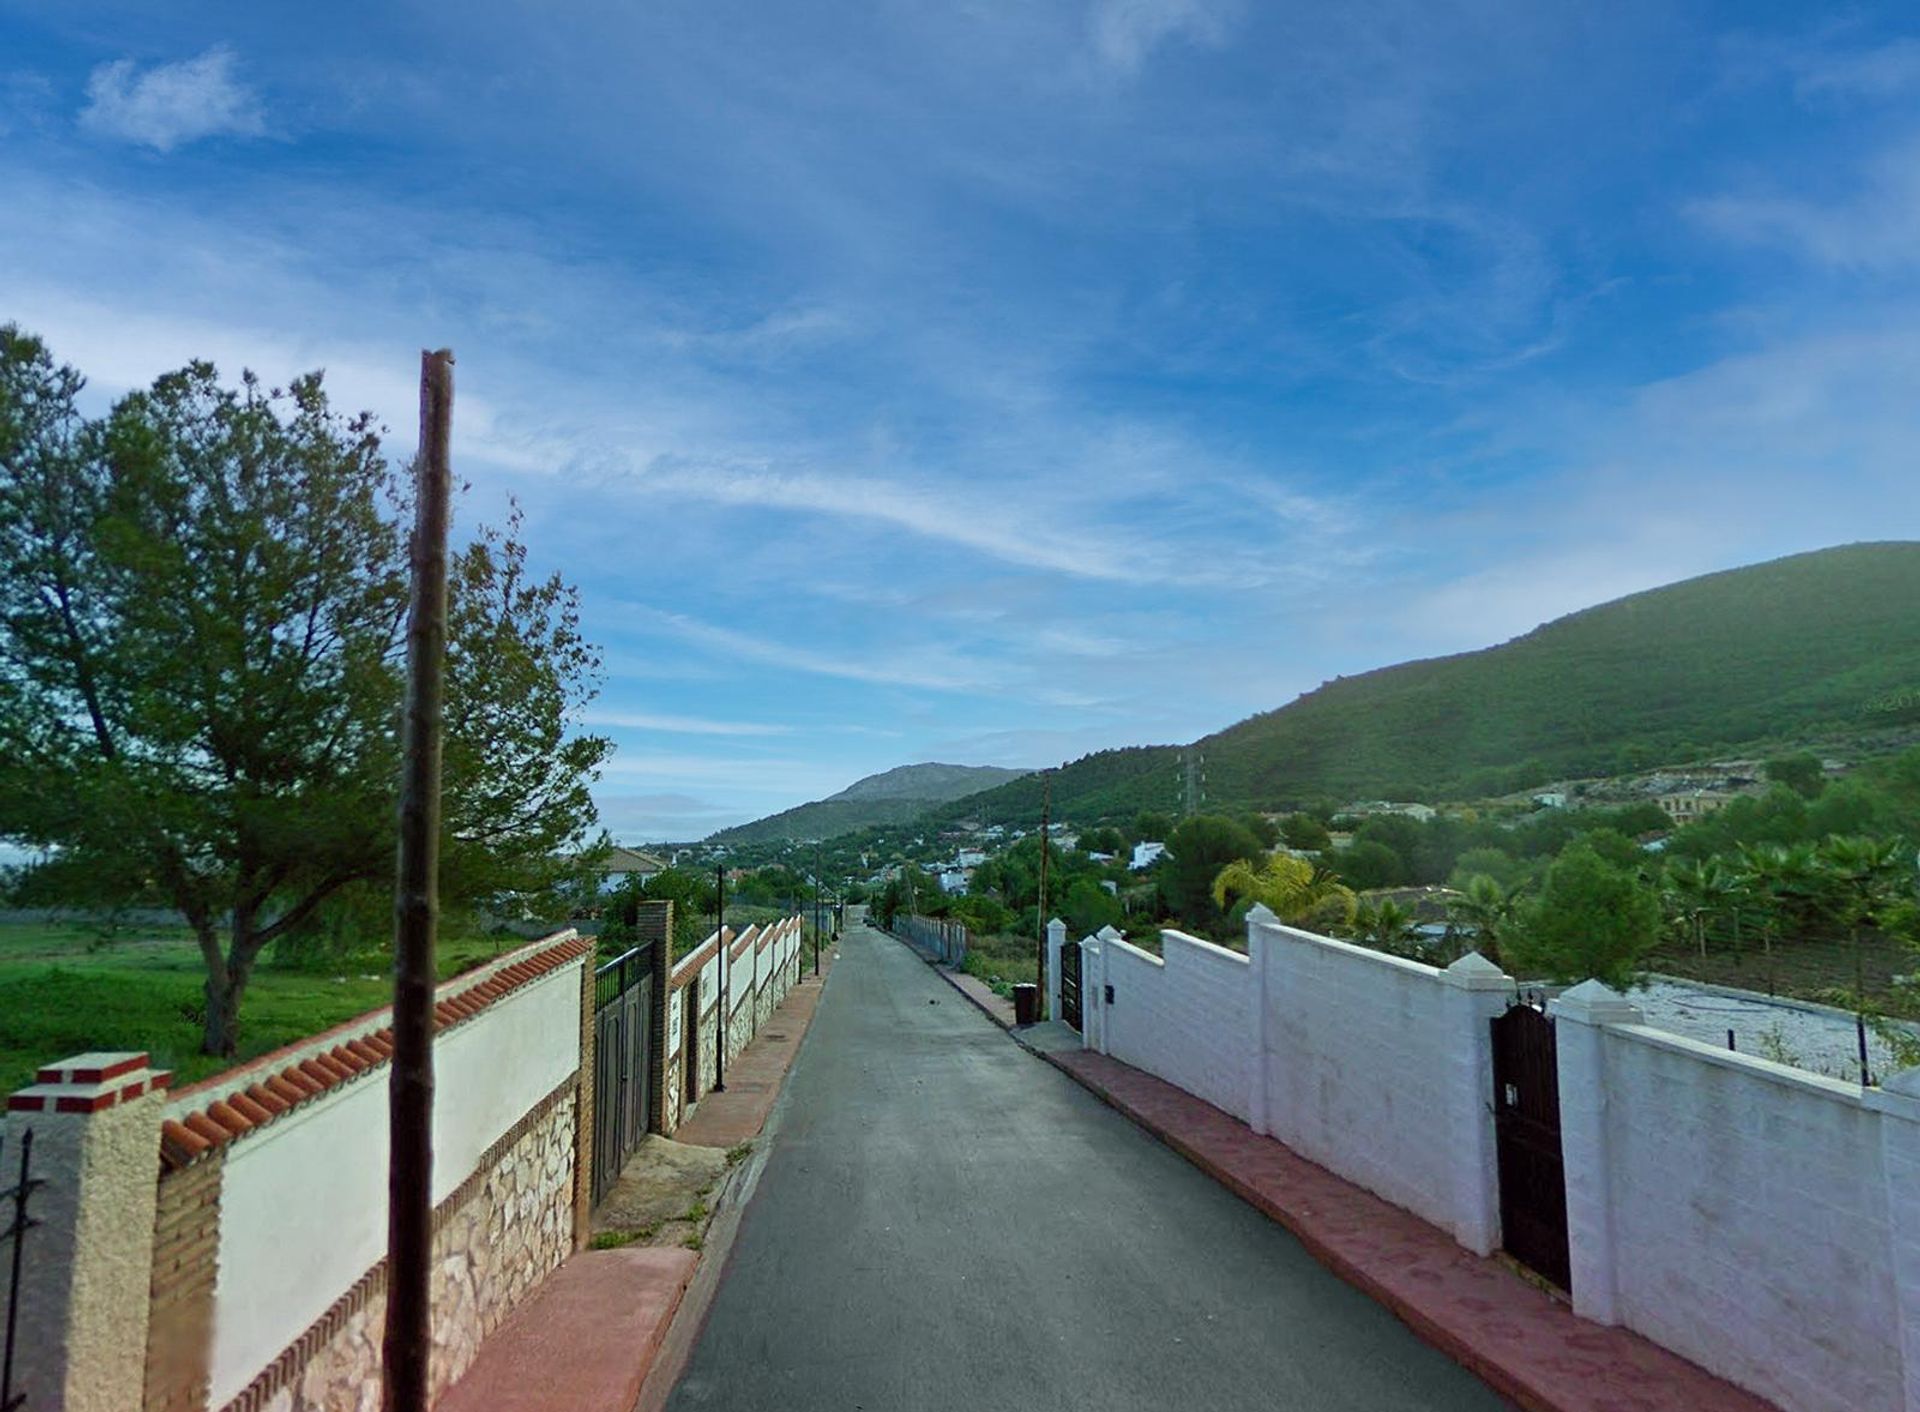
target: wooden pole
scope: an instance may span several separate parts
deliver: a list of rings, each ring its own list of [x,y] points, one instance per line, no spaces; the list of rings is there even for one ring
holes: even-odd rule
[[[1037,912],[1037,973],[1036,1018],[1046,1018],[1047,973],[1046,960],[1046,923],[1050,809],[1050,772],[1043,773],[1043,804],[1041,817]]]
[[[408,673],[399,820],[392,1060],[389,1093],[390,1162],[389,1167],[388,1297],[383,1354],[385,1412],[426,1412],[429,1405],[433,1042],[445,647],[447,630],[448,532],[451,494],[450,433],[453,387],[451,350],[422,353],[420,446],[416,468],[416,518],[411,545],[411,598],[407,634]]]

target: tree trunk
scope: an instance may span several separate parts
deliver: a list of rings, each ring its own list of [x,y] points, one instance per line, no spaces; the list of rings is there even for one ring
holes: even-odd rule
[[[259,944],[254,934],[254,916],[236,908],[233,919],[233,933],[229,950],[224,956],[209,926],[200,935],[201,949],[209,964],[205,988],[205,1013],[202,1053],[229,1058],[235,1057],[238,1045],[238,1017],[240,1006]]]

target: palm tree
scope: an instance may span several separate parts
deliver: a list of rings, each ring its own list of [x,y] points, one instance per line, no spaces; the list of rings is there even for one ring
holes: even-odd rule
[[[1707,954],[1705,918],[1723,906],[1734,890],[1734,878],[1716,856],[1703,861],[1677,861],[1667,868],[1663,881],[1663,896],[1677,921],[1683,924],[1685,936],[1696,946],[1702,958]]]
[[[1498,961],[1501,938],[1514,922],[1520,900],[1520,888],[1506,889],[1491,875],[1477,874],[1468,879],[1466,889],[1450,898],[1448,904],[1449,922],[1473,935],[1475,949],[1490,960]]]
[[[1419,950],[1415,913],[1388,897],[1376,903],[1361,902],[1357,907],[1352,923],[1353,936],[1368,945],[1391,954],[1404,956],[1412,954]]]
[[[1332,930],[1352,923],[1356,907],[1355,895],[1336,875],[1314,863],[1277,851],[1258,865],[1240,859],[1230,863],[1214,879],[1211,895],[1224,911],[1232,898],[1265,904],[1282,922],[1298,925],[1309,921]]]
[[[1868,1082],[1864,1032],[1866,1017],[1863,935],[1867,928],[1878,926],[1889,911],[1913,895],[1913,848],[1904,839],[1836,836],[1825,839],[1818,847],[1814,857],[1837,893],[1837,914],[1848,929],[1853,950],[1855,977],[1854,1000],[1861,1036],[1862,1083]]]

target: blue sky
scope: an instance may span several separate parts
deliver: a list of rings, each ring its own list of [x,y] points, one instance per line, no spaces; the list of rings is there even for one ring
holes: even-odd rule
[[[60,6],[0,0],[0,314],[41,332],[108,397],[198,355],[277,379],[320,365],[339,401],[380,411],[408,449],[420,346],[457,349],[456,448],[468,524],[521,499],[538,560],[577,581],[609,674],[591,721],[621,747],[598,792],[607,824],[624,840],[695,836],[913,760],[1042,765],[1110,745],[1190,739],[1347,672],[1500,641],[1560,613],[1684,576],[1854,539],[1911,537],[1920,503],[1920,43],[1905,7],[1533,3],[1288,5],[1199,0],[750,5],[735,3]]]

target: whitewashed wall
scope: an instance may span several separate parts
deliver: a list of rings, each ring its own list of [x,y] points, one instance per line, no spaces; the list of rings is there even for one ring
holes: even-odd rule
[[[1591,981],[1554,1001],[1575,1312],[1601,1323],[1621,1323],[1792,1412],[1920,1412],[1920,1069],[1870,1090],[1650,1029],[1626,999]],[[1246,1121],[1326,1168],[1424,1217],[1479,1254],[1499,1247],[1498,1180],[1492,1112],[1491,1020],[1509,1005],[1514,982],[1475,954],[1442,971],[1254,917],[1246,957],[1168,932],[1161,961],[1108,932],[1084,941],[1085,1044],[1162,1078]]]
[[[1162,957],[1156,957],[1117,938],[1106,942],[1101,986],[1112,986],[1114,999],[1104,1015],[1107,1054],[1156,1075],[1246,1121],[1252,1073],[1252,991],[1248,957],[1175,931],[1162,932]]]
[[[1902,1315],[1920,1314],[1920,1288],[1902,1287],[1896,1273],[1897,1225],[1920,1223],[1920,1191],[1888,1171],[1885,1127],[1911,1128],[1913,1102],[1635,1024],[1632,1008],[1594,986],[1606,1007],[1597,1015],[1582,1015],[1580,994],[1557,1004],[1563,1118],[1577,1311],[1610,1322],[1619,1322],[1795,1412],[1892,1412],[1909,1406]]]
[[[1264,1028],[1253,1043],[1264,1055],[1254,1126],[1329,1169],[1444,1228],[1483,1255],[1497,1246],[1497,1181],[1491,1112],[1491,1019],[1507,1007],[1513,983],[1478,956],[1447,971],[1258,919],[1249,926],[1250,953],[1262,1000],[1253,1009]]]
[[[233,1140],[223,1171],[211,1372],[211,1406],[225,1405],[385,1255],[389,1065],[384,1066],[319,1096],[257,1132]],[[583,958],[555,968],[494,1003],[435,1043],[433,1201],[440,1202],[473,1173],[477,1159],[520,1118],[579,1070]]]

